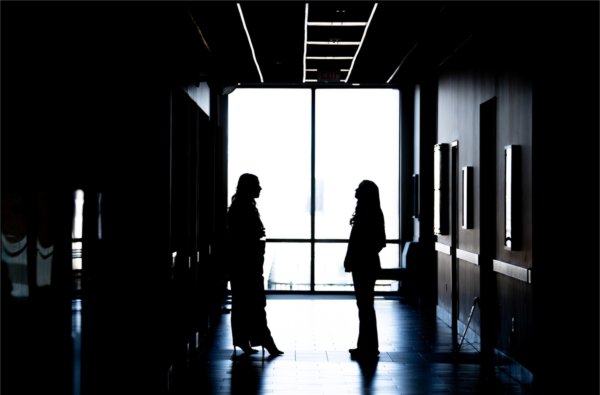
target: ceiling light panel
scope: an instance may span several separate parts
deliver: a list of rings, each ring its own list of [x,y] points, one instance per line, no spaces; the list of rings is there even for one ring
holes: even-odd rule
[[[368,19],[374,3],[368,2],[353,2],[313,2],[309,3],[310,7],[310,14],[309,21],[321,21],[325,22],[329,21],[344,22],[366,22]]]
[[[305,81],[333,81],[340,82],[346,80],[348,73],[351,69],[353,60],[364,34],[372,8],[370,4],[352,3],[348,5],[332,3],[308,3],[305,28],[305,56],[304,60],[305,72]]]

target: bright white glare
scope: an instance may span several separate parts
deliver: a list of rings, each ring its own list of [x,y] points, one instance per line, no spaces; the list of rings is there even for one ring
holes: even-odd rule
[[[256,203],[266,229],[267,238],[310,238],[310,211],[311,127],[311,91],[307,89],[238,89],[229,95],[228,180],[228,205],[235,190],[239,176],[244,173],[252,173],[258,177],[263,189]]]
[[[75,270],[82,270],[82,242],[72,242],[72,250],[73,254],[72,259],[72,269]]]
[[[289,243],[278,242],[274,243],[268,243],[266,247],[265,260],[263,268],[264,274],[265,288],[270,290],[287,291],[305,291],[310,290],[310,268],[311,250],[309,242],[303,243]]]
[[[73,225],[72,237],[75,239],[81,239],[82,237],[83,214],[84,194],[82,190],[75,190],[75,211]]]
[[[321,89],[316,91],[316,142],[315,147],[316,201],[315,226],[316,238],[349,238],[350,228],[349,221],[356,207],[355,190],[361,181],[367,179],[376,183],[379,188],[382,209],[386,224],[386,235],[388,239],[397,239],[399,235],[399,96],[398,90],[384,89]]]
[[[83,190],[79,189],[74,192],[75,204],[75,209],[73,221],[72,236],[73,239],[82,239],[83,216],[84,194]],[[72,242],[72,270],[82,270],[82,244],[79,240],[78,242]]]
[[[311,89],[260,89],[238,88],[229,95],[228,146],[228,205],[234,193],[239,176],[244,173],[252,173],[258,176],[263,189],[257,203],[269,239],[306,239],[307,243],[268,243],[264,264],[265,284],[268,289],[289,290],[310,290],[311,180]],[[315,238],[320,239],[348,239],[351,229],[349,222],[356,205],[355,190],[363,179],[373,180],[380,189],[381,204],[386,223],[387,239],[399,239],[399,92],[391,89],[317,89],[316,94],[315,167]],[[317,243],[315,250],[315,290],[352,290],[350,275],[342,271],[346,243]],[[380,254],[382,266],[388,268],[399,266],[399,244],[389,244]],[[387,290],[387,286],[378,284],[378,289]]]

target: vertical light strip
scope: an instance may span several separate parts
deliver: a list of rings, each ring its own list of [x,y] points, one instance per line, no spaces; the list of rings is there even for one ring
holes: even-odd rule
[[[364,29],[363,34],[356,52],[352,61],[351,66],[345,79],[344,82],[347,83],[349,79],[355,63],[357,57],[359,53],[365,38],[369,27],[375,12],[378,5],[378,3],[375,3],[372,10],[368,21]]]
[[[240,16],[243,26],[247,36],[250,47],[255,64],[260,78],[261,83],[264,82],[262,74],[257,60],[249,32],[247,28],[243,14],[240,3],[236,3]]]
[[[304,43],[303,64],[303,83],[306,82],[306,66],[307,44],[307,40],[308,20],[308,16],[309,4],[305,2],[305,11],[304,32]]]

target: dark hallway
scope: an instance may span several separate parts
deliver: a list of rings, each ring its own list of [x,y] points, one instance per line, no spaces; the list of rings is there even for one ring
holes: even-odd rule
[[[2,233],[1,308],[1,391],[3,395],[212,394],[513,394],[598,393],[599,365],[599,95],[600,1],[240,1],[1,1],[1,221]],[[265,282],[269,325],[283,356],[262,359],[262,353],[234,360],[227,300],[226,219],[239,173],[255,171],[257,164],[264,193],[257,203],[266,229]],[[355,347],[358,324],[353,279],[343,268],[357,184],[366,179],[378,181],[386,227],[375,301],[381,353],[376,364],[362,365],[349,358],[348,349]],[[278,95],[283,91],[302,97],[302,102]]]

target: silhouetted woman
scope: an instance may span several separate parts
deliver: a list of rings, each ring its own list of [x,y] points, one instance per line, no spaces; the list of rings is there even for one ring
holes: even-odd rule
[[[345,271],[352,273],[359,318],[359,332],[357,344],[357,348],[349,350],[352,359],[375,358],[379,355],[377,326],[374,305],[374,291],[377,274],[381,268],[379,254],[386,244],[386,239],[383,214],[380,205],[379,191],[377,186],[373,181],[363,180],[356,189],[355,196],[357,200],[355,211],[350,221],[352,226],[346,256],[344,262]]]
[[[240,176],[237,187],[227,214],[227,231],[232,297],[232,309],[231,322],[234,351],[235,347],[239,347],[246,353],[257,353],[251,346],[263,346],[272,355],[284,354],[276,347],[267,324],[266,311],[266,299],[264,287],[263,268],[265,248],[265,230],[254,200],[259,197],[261,189],[259,181],[255,175],[246,173]]]

